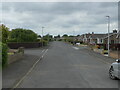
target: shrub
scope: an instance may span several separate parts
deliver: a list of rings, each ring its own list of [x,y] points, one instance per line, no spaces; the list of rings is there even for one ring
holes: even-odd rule
[[[62,41],[62,39],[57,40],[60,41]]]
[[[8,39],[7,42],[17,42],[17,39]]]
[[[19,47],[18,51],[19,53],[23,53],[24,55],[24,47]]]
[[[48,45],[48,41],[44,40],[43,41],[43,46],[47,46]]]
[[[5,67],[7,64],[8,54],[7,56],[8,50],[8,49],[7,45],[2,43],[1,47],[2,45],[2,67]]]
[[[42,44],[43,42],[43,46],[47,46],[48,45],[48,41],[46,40],[41,40],[40,43]]]
[[[104,49],[105,47],[104,46],[100,46],[100,49]]]

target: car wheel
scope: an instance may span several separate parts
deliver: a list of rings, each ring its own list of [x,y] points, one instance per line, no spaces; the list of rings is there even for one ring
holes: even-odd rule
[[[109,70],[109,77],[114,80],[117,79],[114,75],[114,70],[112,66]]]

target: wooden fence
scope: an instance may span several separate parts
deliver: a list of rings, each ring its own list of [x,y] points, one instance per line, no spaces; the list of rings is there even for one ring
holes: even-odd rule
[[[37,42],[25,43],[19,43],[13,42],[15,43],[8,43],[8,47],[12,49],[18,49],[19,47],[30,48],[38,48],[42,46],[42,44],[42,43]],[[44,46],[46,44],[44,43],[43,43]]]

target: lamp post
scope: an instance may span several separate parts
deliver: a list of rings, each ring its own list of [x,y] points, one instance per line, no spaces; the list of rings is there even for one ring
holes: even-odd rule
[[[108,20],[108,25],[107,23],[108,29],[108,55],[109,57],[110,49],[110,40],[109,36],[110,30],[110,16],[106,16]]]
[[[118,30],[118,33],[116,39],[117,37],[118,42],[117,45],[118,43],[117,47],[118,57],[119,60],[120,58],[120,53],[119,55],[120,51],[119,53],[120,46],[119,48],[120,40],[120,30]]]
[[[46,27],[42,27],[42,48],[43,46],[43,28],[44,28]]]
[[[49,43],[49,32],[48,34],[48,45]]]
[[[75,45],[75,30],[73,30],[73,45]]]

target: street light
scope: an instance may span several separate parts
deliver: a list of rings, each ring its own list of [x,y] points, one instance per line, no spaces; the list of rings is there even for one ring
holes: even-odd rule
[[[120,30],[118,30],[118,33],[116,38],[118,39],[117,51],[118,53],[118,60],[120,57],[119,51],[120,47],[119,49],[120,39]]]
[[[73,45],[75,45],[75,30],[73,30]]]
[[[50,40],[49,36],[49,32],[48,35],[48,44],[49,42],[49,38]]]
[[[42,48],[43,46],[43,28],[44,28],[46,27],[42,27]]]
[[[107,23],[108,29],[108,55],[109,57],[110,49],[110,44],[109,46],[110,42],[109,34],[110,32],[110,16],[106,16],[108,20],[108,25]]]

